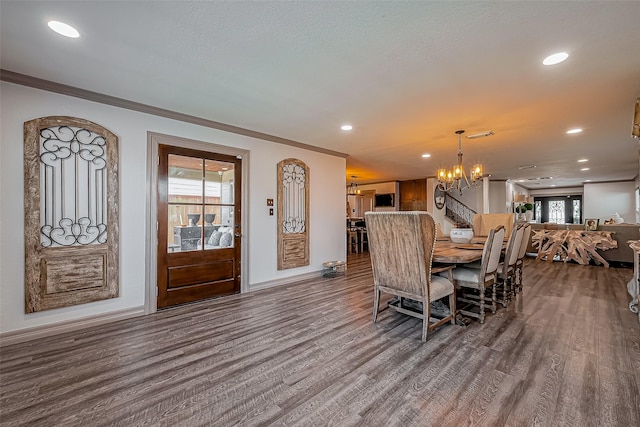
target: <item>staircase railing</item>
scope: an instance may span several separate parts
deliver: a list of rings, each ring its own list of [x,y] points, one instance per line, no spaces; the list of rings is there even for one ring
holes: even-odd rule
[[[477,212],[470,208],[466,205],[449,194],[450,193],[445,193],[445,205],[446,207],[445,216],[457,224],[466,227],[471,228],[473,223],[473,217]]]

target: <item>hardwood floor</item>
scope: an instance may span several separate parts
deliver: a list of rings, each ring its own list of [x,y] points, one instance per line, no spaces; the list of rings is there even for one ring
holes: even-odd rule
[[[474,321],[467,327],[447,325],[430,334],[427,344],[420,341],[420,320],[388,310],[380,314],[378,324],[372,324],[373,291],[368,254],[351,255],[346,277],[319,278],[290,285],[175,308],[150,315],[0,349],[0,426],[107,426],[316,425],[489,426],[640,426],[640,323],[627,307],[626,283],[633,274],[632,270],[526,260],[524,275],[524,291],[512,305],[489,316],[483,326]]]

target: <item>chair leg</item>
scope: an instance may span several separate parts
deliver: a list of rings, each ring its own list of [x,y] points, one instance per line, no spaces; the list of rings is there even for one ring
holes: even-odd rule
[[[518,273],[517,292],[522,292],[523,287],[522,283],[523,279],[523,267],[521,264],[518,269]]]
[[[423,314],[422,337],[422,342],[426,342],[429,327],[430,311],[430,305],[429,301],[425,298],[423,298]]]
[[[374,301],[373,318],[373,322],[374,324],[377,320],[377,315],[379,310],[380,290],[376,289],[374,291]]]
[[[502,283],[502,292],[503,296],[502,303],[503,307],[507,307],[508,300],[507,298],[509,283],[508,285],[509,278],[507,277],[505,277],[503,282]]]
[[[497,306],[496,299],[497,298],[496,285],[495,280],[494,283],[492,285],[492,301],[491,308],[492,314],[495,314],[497,310]]]
[[[517,285],[517,269],[514,267],[513,275],[511,277],[509,281],[509,297],[510,301],[515,299],[515,289]]]
[[[454,287],[454,291],[449,297],[450,310],[452,318],[451,319],[451,324],[454,325],[456,324],[456,313],[457,315],[456,308],[456,294],[455,289]]]
[[[485,292],[481,290],[479,293],[480,302],[479,303],[479,323],[482,324],[484,323],[485,311]]]

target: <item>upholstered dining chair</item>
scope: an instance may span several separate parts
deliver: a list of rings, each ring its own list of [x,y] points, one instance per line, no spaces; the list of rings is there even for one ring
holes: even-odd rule
[[[506,235],[509,236],[513,228],[515,217],[513,213],[495,213],[491,214],[475,214],[473,217],[473,228],[474,236],[487,236],[490,230],[495,229],[498,225],[503,225],[505,228]]]
[[[515,298],[515,294],[522,291],[522,279],[524,259],[529,242],[531,234],[531,225],[527,223],[523,225],[524,230],[521,242],[517,259],[515,266],[515,279],[512,291],[512,294]]]
[[[484,323],[485,317],[486,293],[491,289],[492,295],[488,299],[491,303],[491,310],[495,315],[496,309],[496,281],[497,271],[500,259],[505,232],[504,226],[500,225],[494,229],[490,230],[484,245],[482,258],[479,264],[479,268],[457,267],[452,272],[455,287],[458,289],[458,301],[479,306],[479,312],[458,308],[458,312],[469,316],[478,318],[480,323]],[[475,290],[473,294],[466,292],[460,288],[465,288]]]
[[[496,283],[497,292],[496,301],[506,307],[511,298],[511,289],[515,274],[515,267],[520,250],[520,246],[524,232],[524,224],[518,224],[512,231],[508,240],[503,261],[498,265],[498,273]],[[499,291],[503,294],[501,296]]]
[[[374,301],[373,320],[375,324],[380,308],[380,297],[382,292],[393,294],[399,298],[397,306],[387,305],[396,311],[422,319],[422,342],[426,341],[428,332],[449,321],[455,325],[455,290],[451,280],[437,275],[432,276],[432,260],[436,237],[435,222],[429,213],[420,211],[395,211],[393,212],[365,212],[365,218],[369,241],[369,246],[374,282]],[[449,315],[430,324],[431,311],[430,303],[449,296]],[[407,308],[403,303],[403,299],[409,299],[422,303],[422,312]]]

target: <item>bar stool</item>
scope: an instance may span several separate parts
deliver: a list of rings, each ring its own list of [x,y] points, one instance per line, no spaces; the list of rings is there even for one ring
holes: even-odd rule
[[[364,250],[365,244],[367,248],[368,251],[368,237],[366,228],[359,228],[358,231],[359,237],[358,235],[360,247],[359,245],[359,248],[360,252],[364,252],[365,248]]]
[[[358,233],[357,231],[352,229],[348,229],[347,232],[347,239],[348,246],[351,252],[354,253],[359,253]]]

